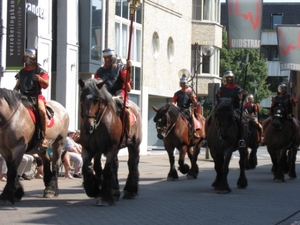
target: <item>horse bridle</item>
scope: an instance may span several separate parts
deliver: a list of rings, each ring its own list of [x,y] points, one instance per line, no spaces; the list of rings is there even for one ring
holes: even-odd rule
[[[89,129],[89,133],[92,134],[94,130],[96,130],[98,126],[99,126],[102,119],[106,111],[107,107],[107,105],[105,105],[105,107],[102,112],[101,114],[101,107],[100,102],[101,104],[101,99],[99,98],[92,98],[98,102],[98,110],[96,114],[94,115],[84,114],[83,116],[87,117],[88,118],[94,118],[94,125]]]
[[[164,138],[168,136],[168,135],[174,127],[176,124],[179,118],[179,115],[177,119],[173,124],[172,126],[170,119],[169,111],[168,110],[165,114],[167,119],[167,123],[166,126],[161,127],[157,126],[157,123],[156,125],[156,129],[158,130],[162,130],[161,134],[163,137]]]

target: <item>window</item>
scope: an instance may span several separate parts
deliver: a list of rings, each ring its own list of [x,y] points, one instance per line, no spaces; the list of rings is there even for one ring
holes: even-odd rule
[[[159,52],[160,46],[159,41],[159,37],[157,32],[154,32],[153,36],[152,37],[152,53],[155,59],[156,57],[157,59]]]
[[[279,59],[279,53],[278,46],[270,45],[271,46],[263,45],[265,46],[261,46],[261,58],[263,59],[267,59],[269,61],[278,61]]]
[[[220,0],[193,0],[192,15],[192,19],[194,20],[198,20],[200,21],[205,20],[217,22],[219,23],[220,21],[220,7],[219,9]]]
[[[272,14],[272,29],[276,29],[277,25],[278,25],[282,24],[282,20],[283,14]]]
[[[116,0],[115,25],[115,52],[119,55],[124,63],[128,57],[128,53],[129,41],[131,19],[130,14],[130,5],[127,0]],[[138,9],[135,13],[135,17],[133,21],[133,26],[131,40],[130,59],[133,64],[132,70],[133,90],[140,90],[141,62],[142,55],[141,51],[142,45],[142,9],[140,4]]]
[[[102,12],[103,14],[102,7],[103,1],[101,0],[92,0],[92,19],[91,38],[91,47],[90,45],[91,53],[91,60],[95,60],[97,61],[101,60],[102,38],[102,32],[103,32],[101,24],[102,22]]]
[[[170,37],[168,40],[168,48],[167,50],[169,62],[173,62],[174,56],[174,43],[172,38]]]

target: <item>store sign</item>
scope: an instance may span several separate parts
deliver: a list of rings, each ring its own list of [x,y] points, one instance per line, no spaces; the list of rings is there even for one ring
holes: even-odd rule
[[[30,3],[26,3],[26,8],[27,12],[31,12],[32,13],[38,17],[42,19],[46,18],[45,17],[45,9],[38,6]]]
[[[26,35],[25,24],[26,20],[25,19],[25,10],[26,0],[11,0],[7,2],[7,35],[6,66],[6,70],[15,70],[19,69],[23,67],[22,59],[25,46],[25,33]]]

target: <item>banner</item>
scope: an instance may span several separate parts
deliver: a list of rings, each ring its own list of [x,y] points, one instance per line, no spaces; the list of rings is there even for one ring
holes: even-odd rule
[[[280,65],[280,70],[291,70],[300,71],[300,25],[278,25],[277,28],[277,36],[279,53]]]
[[[17,70],[23,67],[22,59],[24,51],[25,46],[26,24],[26,12],[25,8],[26,4],[26,0],[8,0],[7,3],[7,38],[6,61],[6,70]]]
[[[260,49],[261,35],[262,18],[263,6],[263,0],[226,0],[228,13],[228,29],[227,27],[228,35],[228,49],[235,48],[241,48]]]

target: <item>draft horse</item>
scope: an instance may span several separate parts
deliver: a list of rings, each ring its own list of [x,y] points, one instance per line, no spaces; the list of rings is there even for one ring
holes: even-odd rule
[[[201,143],[205,136],[204,126],[205,124],[205,119],[201,114],[196,114],[197,118],[203,128],[197,131],[201,139],[194,139],[188,130],[190,125],[186,118],[181,111],[179,107],[171,104],[166,104],[160,108],[152,107],[156,114],[153,120],[155,121],[157,132],[157,137],[163,140],[165,148],[168,154],[170,166],[170,170],[167,177],[167,180],[174,180],[178,179],[178,174],[176,170],[175,165],[174,149],[177,148],[179,152],[178,169],[183,174],[187,174],[188,179],[196,179],[199,172],[197,162],[198,154],[200,153]],[[191,163],[191,169],[188,165],[183,162],[187,153]]]
[[[44,166],[44,177],[43,179],[45,187],[43,196],[48,198],[51,197],[58,196],[58,175],[60,164],[60,158],[62,149],[67,135],[69,123],[69,116],[65,108],[57,102],[53,101],[48,101],[47,104],[54,112],[53,117],[48,121],[47,138],[49,144],[53,152],[52,160],[51,160],[46,152],[46,148],[40,148],[40,140],[38,140],[38,131],[32,109],[27,99],[23,96],[11,90],[0,88],[0,154],[2,155],[6,162],[8,170],[7,175],[7,182],[0,196],[0,200],[4,202],[8,201],[13,204],[17,201],[20,201],[24,195],[24,190],[17,176],[17,170],[21,162],[24,153],[38,153],[41,158],[42,158]],[[50,165],[52,161],[52,171]]]
[[[214,167],[217,174],[215,180],[212,185],[219,193],[227,193],[231,192],[227,179],[229,171],[229,165],[232,155],[234,151],[238,150],[240,155],[239,165],[240,169],[240,173],[239,178],[237,182],[237,187],[243,189],[247,187],[248,185],[247,179],[245,173],[246,151],[247,151],[246,147],[238,147],[239,136],[240,138],[239,132],[245,133],[244,131],[245,129],[243,121],[235,117],[231,98],[220,98],[218,103],[212,113],[208,118],[206,122],[205,127],[207,139],[207,144],[210,150],[210,153],[214,161]]]
[[[270,155],[273,166],[272,167],[272,171],[274,175],[274,182],[284,182],[284,173],[288,173],[288,174],[291,179],[295,179],[297,177],[296,175],[295,164],[297,152],[299,144],[299,126],[298,122],[293,122],[293,118],[288,118],[287,108],[281,103],[275,102],[275,103],[271,110],[271,120],[266,119],[263,123],[264,131],[264,141],[267,147],[268,152]]]
[[[96,205],[103,206],[108,206],[114,204],[114,201],[119,199],[120,195],[118,176],[118,153],[120,148],[128,147],[128,166],[129,172],[124,189],[123,199],[134,199],[138,193],[139,170],[138,170],[140,147],[142,136],[141,116],[139,107],[131,101],[129,101],[129,107],[132,114],[132,120],[131,129],[128,139],[122,130],[122,111],[118,105],[117,97],[113,97],[107,90],[105,85],[105,81],[92,78],[84,81],[80,78],[79,83],[81,90],[80,100],[81,114],[81,142],[83,149],[82,153],[83,159],[83,165],[82,169],[84,178],[83,185],[87,196],[97,198]],[[102,169],[101,160],[103,154],[106,158],[104,169]],[[90,166],[93,159],[93,167]]]

